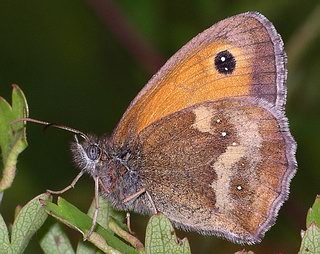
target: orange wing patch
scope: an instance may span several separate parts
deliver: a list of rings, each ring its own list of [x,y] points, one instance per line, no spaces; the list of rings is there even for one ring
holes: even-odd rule
[[[204,101],[211,101],[226,98],[250,95],[250,84],[252,84],[252,63],[253,57],[246,53],[240,48],[232,46],[221,41],[212,43],[209,46],[204,44],[204,48],[200,49],[196,52],[190,52],[189,56],[179,63],[152,89],[143,95],[136,103],[121,122],[116,131],[113,138],[119,143],[123,143],[123,139],[127,137],[128,133],[136,135],[142,130],[154,122],[170,114],[185,108]],[[230,74],[221,74],[216,70],[214,60],[217,53],[226,50],[227,50],[233,55],[236,60],[236,66],[234,71]]]
[[[176,66],[173,70],[159,85],[152,93],[145,102],[143,108],[140,112],[140,121],[138,122],[137,131],[138,133],[147,126],[163,117],[182,109],[204,101],[217,100],[223,98],[242,96],[249,94],[250,85],[252,81],[251,59],[243,59],[243,51],[239,48],[235,48],[221,42],[222,43],[213,43],[208,47],[200,51]],[[215,69],[214,60],[217,53],[228,49],[232,53],[236,60],[236,67],[233,73],[229,75],[221,74]]]

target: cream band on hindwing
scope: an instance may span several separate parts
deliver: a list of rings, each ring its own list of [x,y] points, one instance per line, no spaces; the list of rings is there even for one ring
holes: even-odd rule
[[[216,193],[216,203],[215,205],[217,209],[225,209],[229,210],[232,209],[232,201],[230,203],[229,192],[231,176],[234,175],[233,166],[237,163],[244,157],[255,155],[255,163],[246,166],[248,167],[255,167],[260,158],[259,146],[261,148],[262,140],[259,130],[258,122],[249,121],[245,111],[238,111],[226,110],[224,116],[228,116],[227,120],[233,125],[236,130],[236,134],[238,141],[231,141],[225,152],[219,156],[212,166],[213,169],[217,175],[217,179],[210,184],[210,187],[214,189]],[[213,135],[216,134],[214,124],[220,123],[220,119],[215,119],[215,115],[218,115],[217,111],[209,107],[201,105],[193,110],[195,117],[195,121],[192,127],[202,132],[207,132]],[[219,133],[224,137],[228,135],[228,129]],[[238,191],[242,191],[242,186],[240,185],[236,187]]]

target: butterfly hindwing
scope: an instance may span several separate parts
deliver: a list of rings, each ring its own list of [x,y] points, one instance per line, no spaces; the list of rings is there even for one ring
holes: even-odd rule
[[[139,160],[133,159],[137,163],[135,167],[140,178],[142,186],[149,192],[157,209],[178,225],[188,229],[193,229],[206,234],[214,234],[221,235],[233,241],[242,242],[257,242],[274,221],[280,206],[287,197],[287,190],[291,179],[295,171],[294,156],[295,144],[287,128],[285,117],[269,104],[264,101],[244,98],[245,99],[231,99],[201,103],[170,115],[152,124],[141,132],[138,139]]]

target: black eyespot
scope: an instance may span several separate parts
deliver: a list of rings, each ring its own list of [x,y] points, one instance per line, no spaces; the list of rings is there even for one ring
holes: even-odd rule
[[[97,160],[100,156],[101,151],[99,147],[96,145],[90,145],[87,149],[87,155],[90,160]]]
[[[219,73],[224,74],[231,74],[234,70],[236,65],[236,61],[233,55],[227,50],[223,51],[222,51],[217,54],[214,61],[215,65],[215,67]]]

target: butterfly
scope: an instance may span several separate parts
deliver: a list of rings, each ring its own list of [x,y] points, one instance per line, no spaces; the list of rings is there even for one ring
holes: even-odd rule
[[[284,110],[286,99],[286,57],[282,40],[270,21],[260,13],[248,12],[222,20],[195,37],[178,51],[147,84],[131,103],[111,135],[100,137],[90,136],[69,127],[62,127],[77,134],[71,148],[75,163],[80,168],[80,172],[71,185],[58,194],[72,187],[85,172],[91,175],[95,182],[96,203],[100,192],[116,209],[150,215],[160,212],[167,216],[176,227],[201,233],[207,235],[216,235],[237,243],[253,244],[261,241],[266,231],[274,224],[280,208],[288,196],[290,182],[296,171],[296,144],[290,133]],[[95,224],[98,212],[98,204],[93,218]]]

